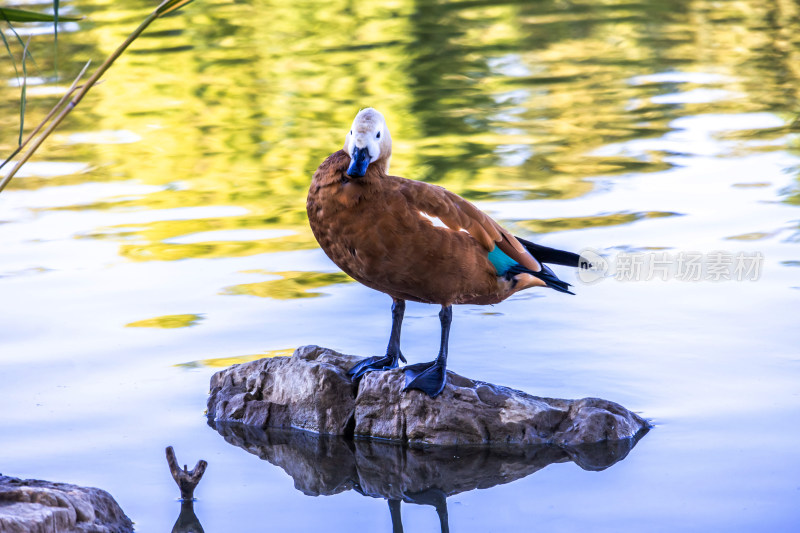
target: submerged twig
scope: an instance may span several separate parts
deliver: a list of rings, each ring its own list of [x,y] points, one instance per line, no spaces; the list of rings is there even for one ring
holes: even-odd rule
[[[204,460],[199,460],[194,469],[188,470],[185,464],[182,471],[178,464],[173,448],[169,445],[166,449],[166,455],[172,476],[175,481],[178,485],[181,493],[181,498],[184,502],[193,500],[193,493],[204,473],[208,463]]]

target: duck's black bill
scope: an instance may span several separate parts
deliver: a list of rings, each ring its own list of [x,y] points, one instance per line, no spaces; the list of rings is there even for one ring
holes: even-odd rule
[[[363,177],[369,164],[371,159],[367,147],[362,148],[354,147],[350,165],[347,170],[347,175],[351,177]]]

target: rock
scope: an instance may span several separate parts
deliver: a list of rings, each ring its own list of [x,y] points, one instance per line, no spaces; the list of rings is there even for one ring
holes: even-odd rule
[[[133,531],[132,523],[109,493],[100,489],[81,487],[75,485],[37,480],[24,480],[0,475],[0,530],[4,533],[43,533],[48,532],[71,533],[124,533]]]
[[[297,349],[292,356],[264,359],[231,367],[213,374],[207,414],[214,421],[233,421],[260,428],[273,427],[290,427],[326,434],[377,438],[412,444],[457,445],[492,444],[557,444],[567,446],[632,438],[649,427],[644,419],[613,402],[596,398],[569,400],[536,397],[520,391],[466,378],[449,371],[445,389],[435,400],[418,391],[402,392],[405,377],[401,369],[367,373],[356,388],[345,372],[362,358],[315,346],[305,346]]]
[[[346,372],[359,358],[312,346],[297,348],[292,357],[267,358],[234,366],[214,374],[211,379],[211,391],[208,403],[208,415],[216,419],[237,421],[257,427],[291,427],[326,434],[344,435],[355,410],[356,389]]]

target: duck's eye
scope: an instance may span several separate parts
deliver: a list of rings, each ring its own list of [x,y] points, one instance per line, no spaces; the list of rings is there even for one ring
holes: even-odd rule
[[[352,130],[350,130],[350,135],[352,135]]]
[[[380,132],[381,131],[377,132],[376,137],[377,138],[379,139],[380,137]]]

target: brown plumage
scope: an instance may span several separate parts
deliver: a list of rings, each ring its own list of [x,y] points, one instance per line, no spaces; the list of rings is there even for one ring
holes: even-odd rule
[[[418,388],[435,397],[444,388],[447,345],[452,304],[496,304],[518,291],[536,286],[550,286],[566,293],[566,285],[529,252],[529,246],[552,252],[564,263],[576,264],[578,256],[521,242],[471,203],[441,187],[386,174],[392,143],[382,116],[372,108],[359,113],[347,138],[345,148],[334,153],[323,162],[314,174],[307,199],[307,211],[312,231],[325,253],[346,273],[363,284],[394,298],[392,335],[386,356],[370,358],[352,370],[355,379],[367,371],[396,367],[398,358],[405,360],[399,350],[399,334],[405,300],[442,305],[442,341],[439,356],[434,363],[406,366],[407,388]],[[515,268],[500,272],[488,255],[497,247],[503,262]],[[442,222],[435,225],[431,219]]]
[[[327,158],[314,175],[307,201],[307,209],[312,231],[325,252],[344,272],[365,285],[390,295],[394,298],[441,305],[498,303],[515,292],[534,285],[545,286],[544,282],[529,274],[518,274],[518,280],[499,277],[487,254],[497,245],[512,258],[538,272],[541,266],[516,239],[472,204],[441,187],[386,174],[379,166],[370,165],[364,177],[350,178],[345,174],[351,159],[342,149]],[[424,214],[440,220],[446,227],[435,226]]]

